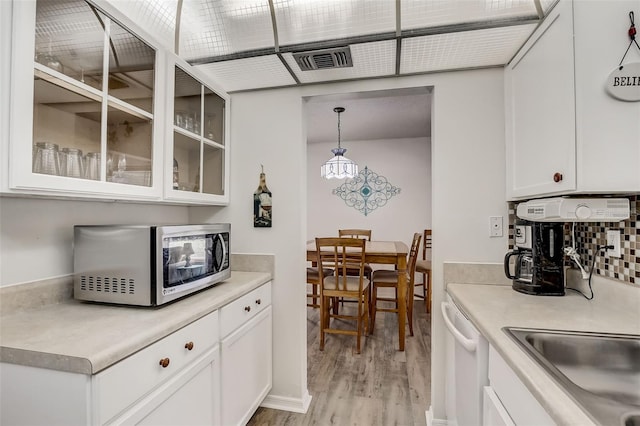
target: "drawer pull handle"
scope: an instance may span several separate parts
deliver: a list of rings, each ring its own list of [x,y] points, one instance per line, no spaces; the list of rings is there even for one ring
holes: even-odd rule
[[[192,342],[188,342],[185,344],[185,348],[190,351],[193,349],[194,345],[194,343]]]
[[[247,312],[250,312],[251,308],[250,306],[245,306],[244,310]]]
[[[553,175],[553,181],[557,183],[563,180],[563,175],[561,173],[557,172]]]
[[[159,365],[160,365],[164,368],[168,367],[168,366],[170,363],[170,359],[168,358],[164,358],[160,360]]]
[[[259,305],[261,304],[261,299],[258,299],[254,302]]]

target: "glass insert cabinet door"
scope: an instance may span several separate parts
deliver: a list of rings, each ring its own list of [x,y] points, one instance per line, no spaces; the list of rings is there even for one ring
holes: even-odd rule
[[[226,165],[225,126],[226,100],[176,64],[174,82],[174,91],[173,156],[173,176],[171,188],[178,195],[185,192],[225,196],[225,169]]]
[[[39,0],[35,2],[14,2],[14,19],[35,23],[17,32],[12,61],[30,65],[31,87],[21,87],[28,77],[27,66],[13,65],[15,87],[13,93],[21,93],[21,99],[13,104],[15,112],[24,116],[12,121],[13,128],[29,124],[29,129],[12,131],[11,145],[19,145],[12,152],[27,155],[27,147],[31,153],[30,176],[23,169],[16,175],[43,187],[65,189],[80,187],[82,191],[142,193],[154,185],[154,136],[158,128],[154,120],[158,53],[156,49],[92,4],[83,0],[65,0],[55,1]],[[27,169],[26,159],[14,168]],[[12,187],[20,187],[19,179],[13,178]]]
[[[151,186],[155,50],[93,6],[81,0],[69,0],[57,2],[39,0],[36,7],[33,125],[33,173],[55,174],[59,176],[112,182],[131,185]]]

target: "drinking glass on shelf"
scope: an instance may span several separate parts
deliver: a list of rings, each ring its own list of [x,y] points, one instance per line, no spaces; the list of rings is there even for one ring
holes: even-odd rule
[[[186,124],[187,112],[185,111],[180,110],[175,112],[175,124],[176,126],[181,128],[186,129],[187,125]]]
[[[61,175],[71,177],[79,178],[83,177],[83,155],[81,149],[71,148],[66,147],[61,149]]]
[[[60,161],[58,145],[50,142],[37,142],[35,145],[33,159],[32,170],[34,173],[54,175],[60,175]]]
[[[194,118],[195,120],[194,114],[190,113],[188,113],[186,114],[185,123],[185,129],[192,132],[194,131]]]
[[[120,154],[118,158],[118,163],[117,167],[118,173],[121,177],[126,168],[126,157],[124,154]]]
[[[100,180],[100,153],[96,152],[88,152],[85,157],[85,169],[84,178],[92,180]]]

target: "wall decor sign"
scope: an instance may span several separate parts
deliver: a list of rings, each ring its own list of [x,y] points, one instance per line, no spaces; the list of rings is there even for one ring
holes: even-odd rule
[[[625,101],[640,101],[640,62],[631,63],[623,64],[625,58],[630,49],[634,44],[640,51],[640,46],[636,39],[637,31],[635,27],[634,16],[634,11],[629,11],[630,26],[627,33],[630,39],[629,44],[617,68],[610,73],[607,79],[607,92],[614,98]]]
[[[337,195],[345,201],[346,205],[359,211],[366,216],[371,212],[387,204],[390,199],[401,192],[401,189],[391,184],[386,177],[379,175],[366,166],[353,178],[348,180],[338,187],[332,190],[332,194]]]
[[[263,166],[261,164],[261,169],[259,185],[258,189],[254,193],[253,197],[254,203],[254,227],[272,227],[272,194],[266,185],[266,177]]]
[[[609,75],[607,81],[607,91],[614,98],[625,101],[640,101],[640,62],[628,63],[623,66],[615,68]]]

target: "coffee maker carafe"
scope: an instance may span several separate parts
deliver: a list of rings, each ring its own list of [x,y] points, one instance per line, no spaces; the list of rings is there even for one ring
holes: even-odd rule
[[[506,254],[504,261],[505,276],[513,281],[513,289],[524,294],[561,296],[565,294],[564,288],[563,223],[531,222],[522,221],[515,224],[515,249]],[[510,269],[510,259],[515,256],[515,271],[512,275]]]

